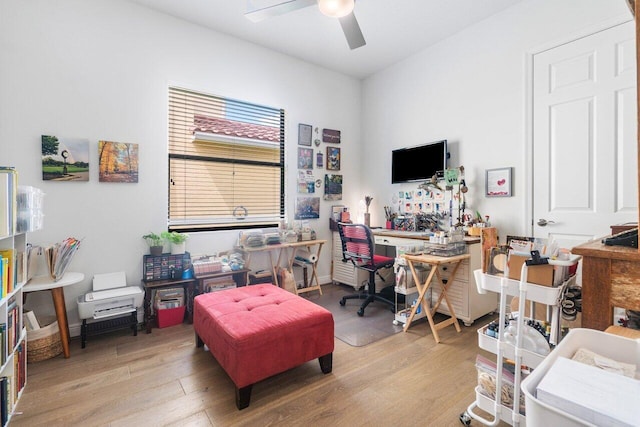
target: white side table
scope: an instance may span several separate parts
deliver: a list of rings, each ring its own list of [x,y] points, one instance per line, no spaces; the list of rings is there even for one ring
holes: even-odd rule
[[[84,274],[77,272],[68,272],[59,280],[54,282],[49,275],[33,277],[23,288],[23,293],[33,292],[47,290],[51,291],[53,302],[57,318],[64,355],[65,359],[70,357],[70,351],[69,342],[70,338],[65,300],[64,295],[64,287],[78,283],[84,280]]]

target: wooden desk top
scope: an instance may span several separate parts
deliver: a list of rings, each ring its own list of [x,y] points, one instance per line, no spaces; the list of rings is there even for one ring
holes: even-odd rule
[[[323,244],[327,242],[326,240],[315,239],[317,240],[312,240],[293,242],[286,242],[278,244],[273,244],[265,245],[257,247],[242,247],[241,249],[247,252],[255,252],[271,250],[276,250],[286,248],[295,248],[304,247]]]
[[[422,254],[418,255],[402,254],[401,257],[413,262],[424,263],[426,264],[437,265],[453,263],[462,261],[470,258],[470,254],[466,253],[468,254],[464,254],[447,257]]]
[[[426,232],[416,232],[395,230],[383,229],[371,229],[373,236],[380,236],[411,239],[429,241],[430,233]],[[478,243],[481,241],[480,237],[470,236],[465,236],[464,239],[465,243],[469,244]]]
[[[581,255],[584,257],[589,257],[609,259],[625,260],[636,261],[640,260],[640,252],[638,249],[634,248],[619,246],[608,246],[603,244],[600,239],[595,239],[572,248],[571,252],[574,254]]]

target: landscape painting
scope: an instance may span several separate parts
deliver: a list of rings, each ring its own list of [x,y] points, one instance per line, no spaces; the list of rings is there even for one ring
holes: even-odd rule
[[[138,183],[138,169],[139,165],[138,148],[138,144],[124,143],[105,141],[99,141],[99,182]]]
[[[49,135],[41,135],[41,141],[42,147],[41,151],[42,155],[42,174],[43,180],[50,181],[89,181],[89,143],[88,139],[61,138]]]

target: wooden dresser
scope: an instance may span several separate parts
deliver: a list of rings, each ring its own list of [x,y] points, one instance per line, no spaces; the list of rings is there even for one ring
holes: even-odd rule
[[[613,307],[617,307],[635,310],[640,310],[640,253],[638,249],[618,246],[606,246],[598,239],[583,244],[573,248],[572,253],[582,256],[582,327],[603,330],[612,325],[613,321]]]

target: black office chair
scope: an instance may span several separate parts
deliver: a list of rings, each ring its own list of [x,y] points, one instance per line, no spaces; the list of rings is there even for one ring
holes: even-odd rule
[[[342,244],[343,262],[351,261],[355,267],[367,271],[369,275],[366,293],[360,292],[342,297],[340,301],[340,306],[345,306],[347,299],[365,299],[357,313],[359,316],[363,316],[365,308],[373,301],[380,301],[390,306],[392,311],[395,312],[395,303],[375,292],[375,279],[376,273],[384,282],[384,278],[380,275],[379,270],[385,268],[391,268],[394,263],[394,258],[378,255],[374,252],[375,244],[371,230],[366,226],[362,224],[339,223],[338,228]]]

